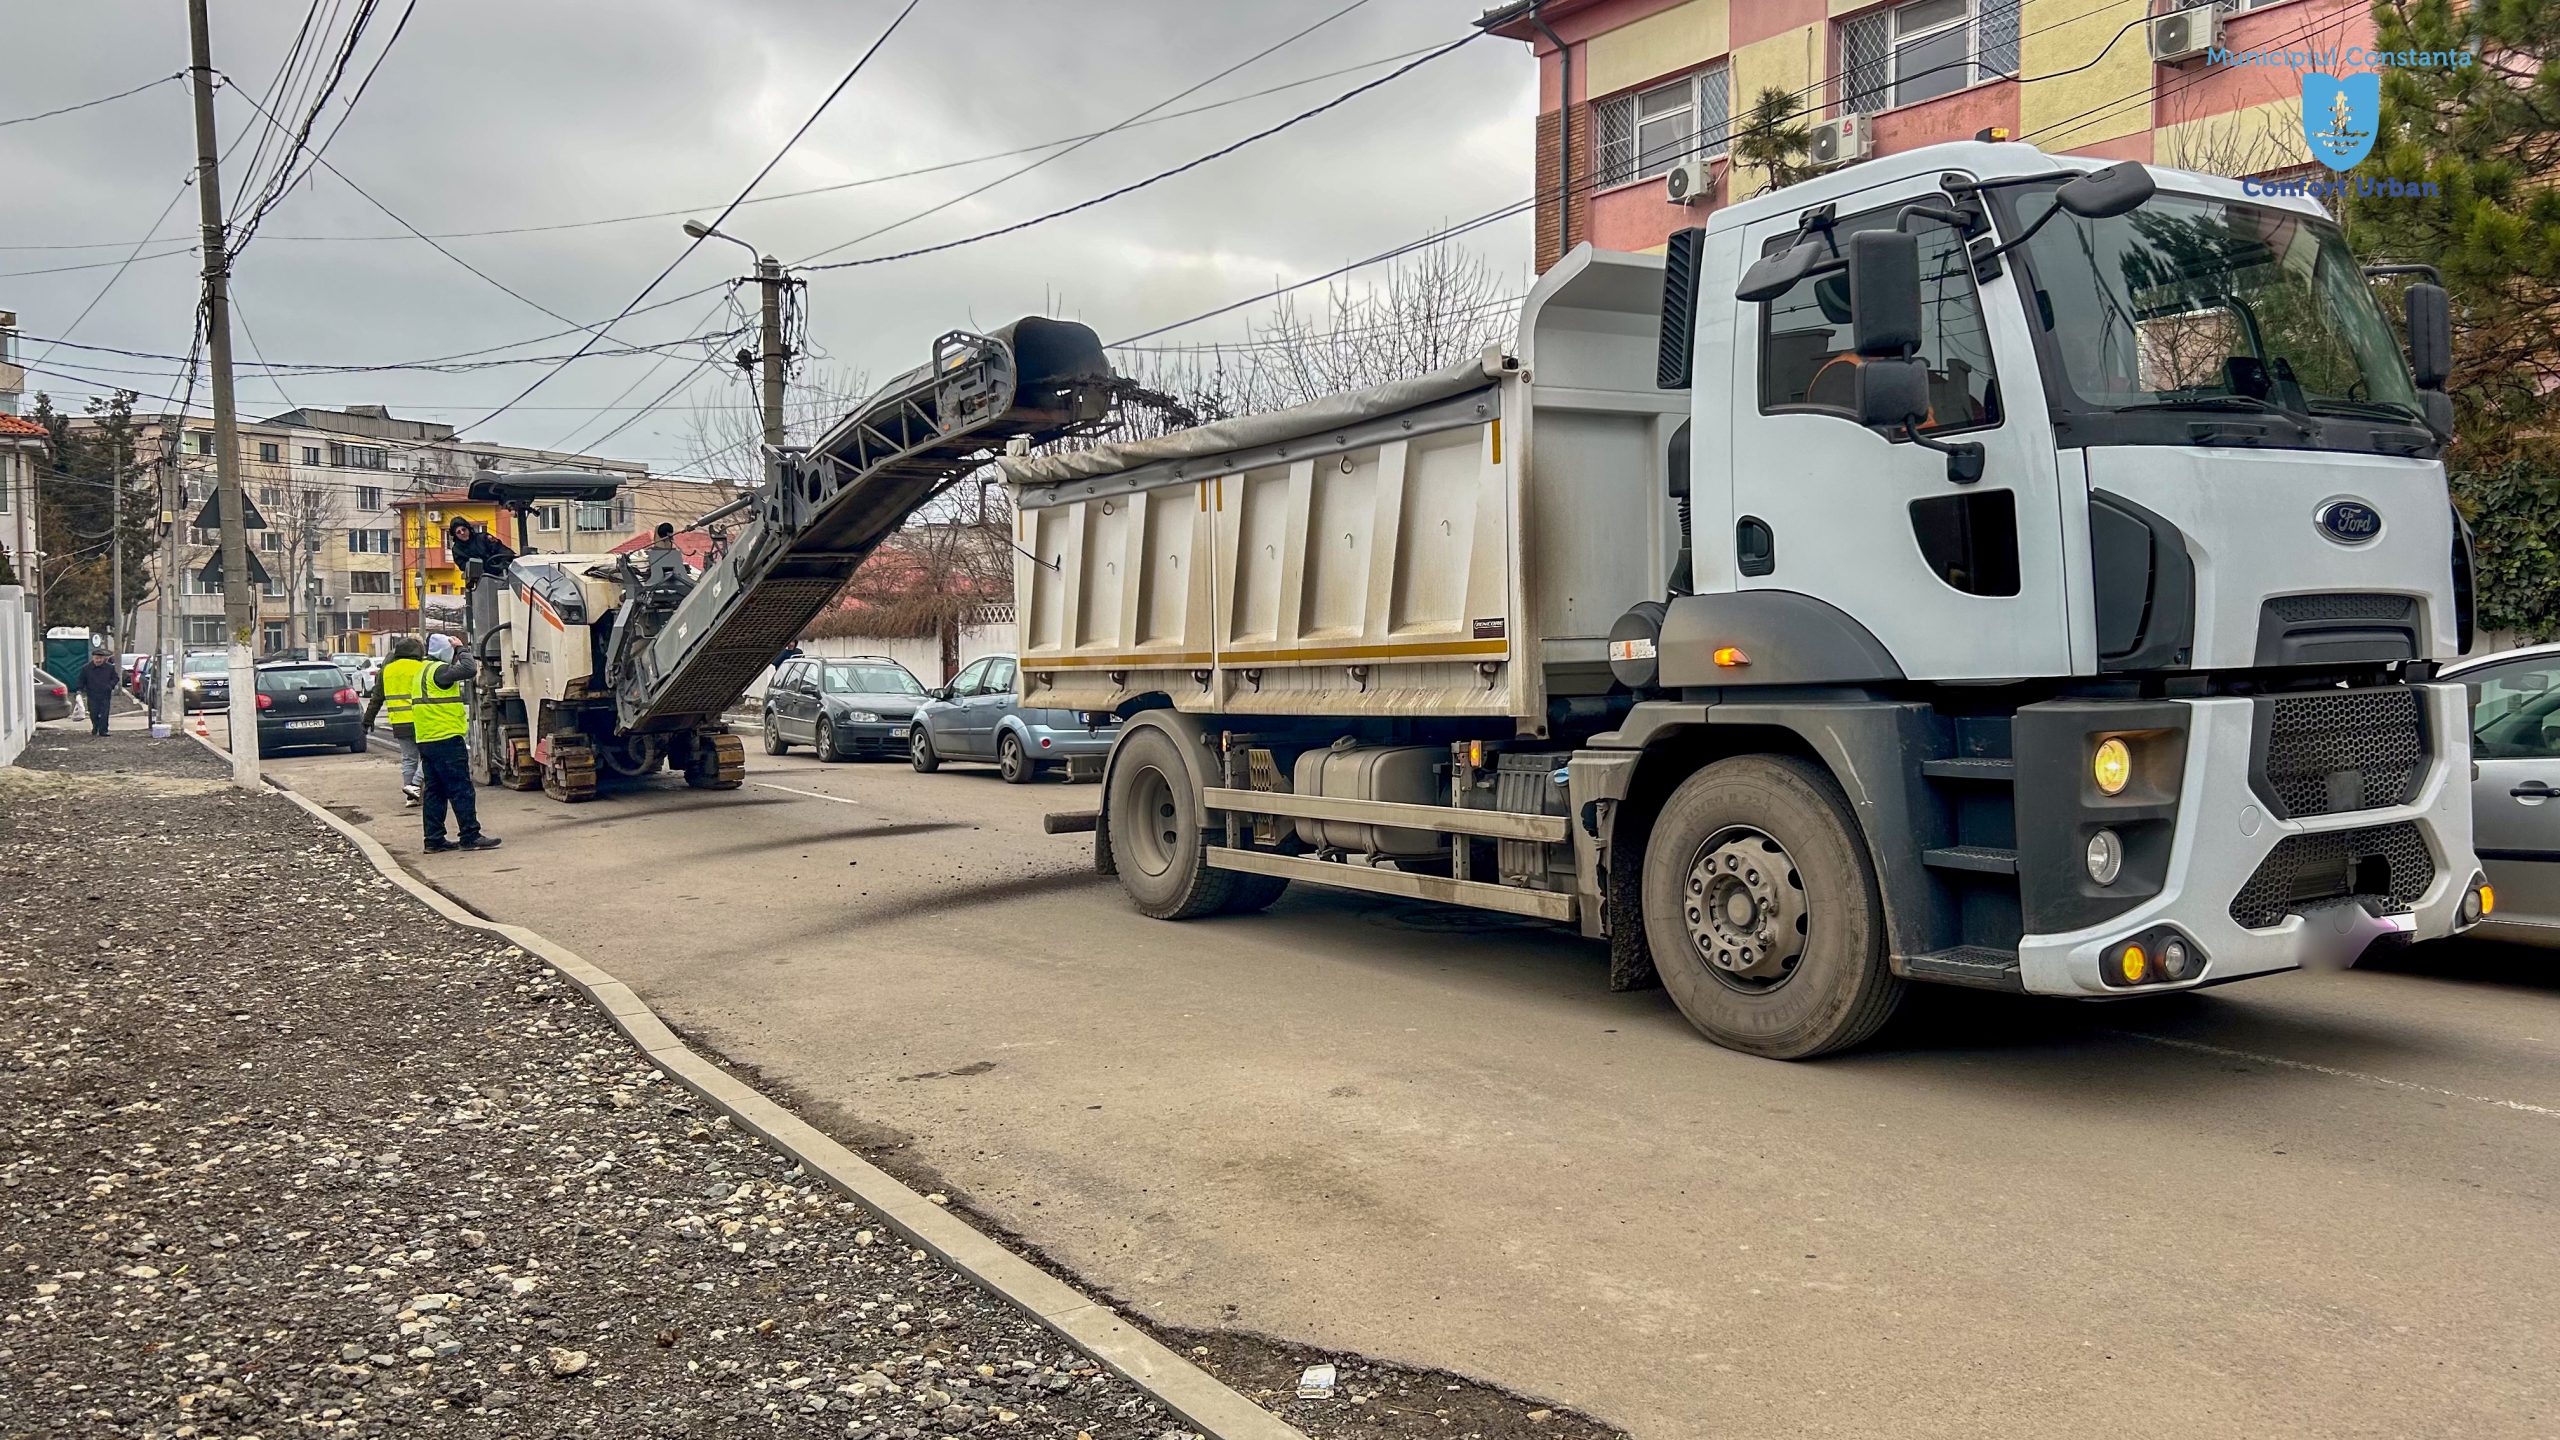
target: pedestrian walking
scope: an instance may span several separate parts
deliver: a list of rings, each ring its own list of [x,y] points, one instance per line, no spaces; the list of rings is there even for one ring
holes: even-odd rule
[[[76,687],[86,705],[94,736],[107,735],[114,694],[117,687],[117,669],[112,655],[103,651],[92,651],[88,662],[76,678]]]
[[[459,685],[477,673],[477,663],[468,655],[458,654],[450,636],[436,635],[427,642],[427,659],[412,673],[410,714],[423,774],[424,849],[432,854],[457,848],[445,835],[448,807],[459,832],[459,847],[468,850],[494,849],[502,842],[481,832],[468,756],[468,713]]]
[[[423,663],[424,647],[414,636],[401,636],[394,642],[390,659],[379,670],[361,723],[369,732],[378,715],[385,721],[400,751],[400,781],[405,807],[421,804],[422,764],[412,722],[411,705],[415,687],[414,671]]]

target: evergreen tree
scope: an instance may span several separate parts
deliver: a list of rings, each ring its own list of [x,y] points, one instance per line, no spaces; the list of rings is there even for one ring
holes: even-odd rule
[[[2453,373],[2448,388],[2457,409],[2457,438],[2448,453],[2458,501],[2474,528],[2480,555],[2482,625],[2548,635],[2560,629],[2560,589],[2555,587],[2550,526],[2560,507],[2560,257],[2560,74],[2550,63],[2560,47],[2560,5],[2547,0],[2376,0],[2378,51],[2475,51],[2479,62],[2462,66],[2396,66],[2383,71],[2381,116],[2373,157],[2358,177],[2437,187],[2436,196],[2360,196],[2342,206],[2355,249],[2369,261],[2429,262],[2441,269],[2454,309]]]
[[[71,417],[55,408],[48,393],[38,393],[29,419],[47,428],[51,444],[37,460],[39,546],[45,554],[41,577],[21,577],[29,584],[42,586],[48,625],[81,625],[103,633],[121,630],[112,595],[113,547],[120,542],[124,550],[124,611],[138,603],[151,572],[158,506],[153,478],[135,452],[131,392],[93,398],[85,407],[92,424],[75,431]],[[115,492],[121,474],[123,530],[117,535]]]
[[[1749,121],[1734,137],[1730,148],[1734,168],[1755,167],[1767,177],[1757,194],[1797,183],[1817,173],[1806,159],[1811,135],[1807,126],[1796,119],[1802,110],[1794,96],[1782,88],[1765,88],[1756,99]]]

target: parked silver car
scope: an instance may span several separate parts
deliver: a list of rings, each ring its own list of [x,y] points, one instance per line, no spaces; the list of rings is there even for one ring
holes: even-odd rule
[[[1081,759],[1098,766],[1117,734],[1117,722],[1089,727],[1081,713],[1069,710],[1021,707],[1016,698],[1017,658],[1011,655],[988,656],[963,669],[950,684],[930,692],[932,698],[917,711],[910,739],[910,759],[917,772],[932,773],[945,761],[994,761],[1006,782],[1020,784],[1034,782],[1043,771]]]
[[[2492,915],[2474,934],[2540,945],[2560,946],[2560,712],[2560,644],[2544,644],[2464,660],[2445,667],[2440,677],[2464,684],[2470,692],[2474,770],[2472,789],[2475,847],[2496,896]]]

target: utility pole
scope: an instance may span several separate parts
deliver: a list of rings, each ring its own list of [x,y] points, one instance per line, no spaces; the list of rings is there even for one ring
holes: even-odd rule
[[[785,355],[781,315],[781,298],[786,282],[781,264],[770,253],[759,257],[756,274],[762,292],[761,315],[761,371],[764,448],[766,452],[765,472],[769,488],[780,486],[781,466],[780,450],[785,441],[784,400]]]
[[[225,619],[230,632],[228,730],[234,782],[254,792],[260,785],[251,641],[256,596],[249,578],[244,499],[239,471],[227,294],[228,254],[219,180],[207,0],[188,0],[204,275],[207,334],[213,398]]]
[[[120,661],[128,645],[124,617],[124,567],[123,544],[125,468],[124,441],[122,436],[110,434],[112,475],[110,540],[111,576],[110,641]]]
[[[152,693],[152,721],[174,731],[184,716],[173,708],[178,685],[177,674],[184,645],[184,620],[180,613],[182,589],[178,521],[185,499],[177,458],[176,425],[182,423],[163,414],[159,428],[162,551],[156,622],[155,646],[158,656]]]

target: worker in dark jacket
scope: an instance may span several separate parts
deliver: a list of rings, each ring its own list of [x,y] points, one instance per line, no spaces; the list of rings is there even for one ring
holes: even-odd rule
[[[103,651],[92,651],[88,661],[75,680],[84,700],[95,735],[102,736],[107,734],[114,693],[118,687],[118,673],[113,655]]]
[[[430,637],[427,660],[412,671],[411,724],[420,755],[424,781],[424,849],[432,854],[456,848],[445,834],[448,806],[459,829],[460,849],[473,850],[495,849],[501,841],[481,833],[468,754],[468,711],[459,686],[477,673],[477,663],[469,655],[459,653],[448,635]]]

